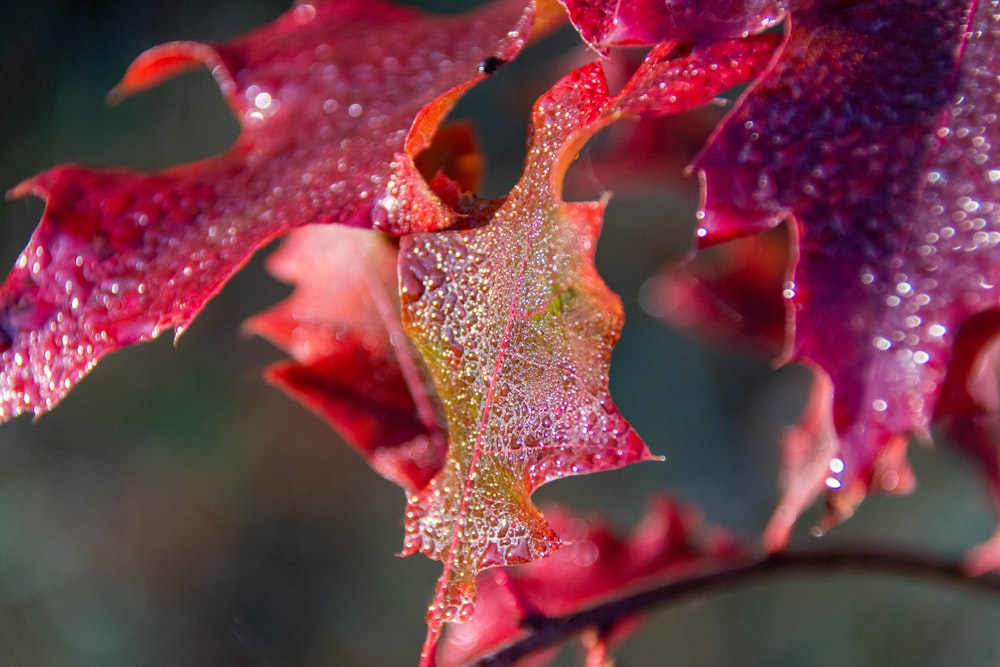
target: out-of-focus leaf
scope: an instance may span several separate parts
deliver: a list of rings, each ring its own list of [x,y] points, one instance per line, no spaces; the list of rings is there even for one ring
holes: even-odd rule
[[[963,323],[956,336],[953,354],[934,413],[934,421],[949,442],[970,457],[986,478],[995,506],[1000,510],[1000,392],[997,387],[1000,380],[1000,341],[997,336],[1000,331],[1000,311],[990,310],[969,318]],[[1000,526],[991,539],[970,551],[967,561],[970,570],[978,573],[993,569],[1000,569]]]
[[[263,336],[292,356],[293,360],[274,365],[265,372],[269,380],[328,421],[380,474],[401,486],[409,495],[418,492],[442,467],[447,447],[439,402],[422,363],[402,329],[398,295],[397,246],[382,233],[330,225],[293,230],[277,252],[268,258],[267,267],[274,276],[296,286],[291,297],[246,322],[247,331]],[[481,178],[482,159],[470,124],[462,123],[443,126],[434,136],[430,145],[415,156],[414,163],[425,176],[448,179],[446,187],[475,191]]]
[[[739,541],[720,530],[704,530],[695,511],[666,497],[653,500],[646,516],[626,539],[599,521],[584,521],[563,510],[549,509],[546,513],[555,530],[569,545],[550,558],[516,568],[497,568],[479,576],[480,602],[468,623],[450,626],[441,647],[441,666],[458,666],[514,640],[530,626],[532,617],[564,615],[583,606],[619,595],[650,579],[680,578],[708,564],[715,564],[746,554]],[[626,618],[602,632],[604,640],[618,641],[633,627],[632,619]],[[544,653],[518,663],[519,667],[547,664],[553,655]]]
[[[247,322],[248,331],[264,336],[289,353],[295,359],[268,368],[268,379],[326,419],[380,474],[412,493],[418,491],[438,472],[443,464],[446,446],[444,430],[439,421],[440,408],[422,364],[403,331],[399,311],[396,273],[397,247],[381,233],[335,226],[310,226],[291,232],[278,251],[268,258],[268,269],[277,277],[296,286],[293,296]]]
[[[662,318],[674,326],[726,343],[748,343],[757,350],[770,356],[780,355],[786,344],[786,311],[782,293],[788,258],[788,235],[782,227],[761,235],[731,241],[682,264],[670,267],[647,281],[643,287],[642,298],[644,309],[652,315]]]

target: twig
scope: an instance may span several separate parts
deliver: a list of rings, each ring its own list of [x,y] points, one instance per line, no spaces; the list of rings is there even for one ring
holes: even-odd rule
[[[972,588],[1000,596],[1000,575],[994,574],[973,577],[964,568],[961,562],[928,555],[885,548],[864,547],[795,551],[770,554],[735,563],[730,563],[680,579],[674,578],[612,600],[560,616],[537,619],[527,634],[508,645],[470,663],[468,667],[503,667],[544,648],[551,647],[588,628],[606,626],[616,620],[698,594],[703,594],[716,589],[751,581],[761,577],[813,570],[853,570],[863,572],[877,572],[923,579],[932,579]]]

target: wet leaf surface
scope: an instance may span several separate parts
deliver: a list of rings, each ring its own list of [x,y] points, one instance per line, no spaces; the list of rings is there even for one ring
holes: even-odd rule
[[[406,233],[377,203],[388,197],[397,202],[409,197],[409,183],[391,182],[394,155],[403,149],[416,116],[433,100],[439,100],[430,116],[438,121],[466,87],[485,77],[478,66],[485,57],[513,58],[523,44],[533,15],[520,1],[497,3],[465,15],[441,17],[381,2],[347,0],[298,5],[269,25],[219,46],[182,41],[155,48],[136,59],[115,94],[129,94],[194,66],[210,68],[242,129],[234,148],[215,158],[151,174],[61,166],[29,179],[13,190],[13,196],[36,195],[46,199],[44,218],[0,290],[0,419],[51,409],[108,351],[155,337],[171,327],[180,332],[262,244],[291,229],[309,223],[336,223]],[[450,224],[448,217],[424,215],[420,223],[433,227]],[[415,145],[429,144],[434,125],[424,120],[428,135],[408,139]]]
[[[995,247],[1000,238],[1000,173],[995,170],[997,70],[995,55],[1000,47],[996,3],[950,2],[887,5],[873,2],[833,7],[803,3],[791,11],[789,37],[776,64],[748,93],[697,162],[705,177],[704,218],[697,234],[703,246],[770,228],[786,215],[794,220],[794,274],[784,290],[795,320],[792,358],[814,365],[833,382],[828,419],[837,437],[832,448],[815,447],[798,474],[790,475],[788,495],[776,515],[773,536],[782,533],[815,495],[827,490],[831,522],[848,516],[868,490],[905,491],[908,469],[900,452],[909,434],[927,435],[958,329],[966,319],[995,305]]]

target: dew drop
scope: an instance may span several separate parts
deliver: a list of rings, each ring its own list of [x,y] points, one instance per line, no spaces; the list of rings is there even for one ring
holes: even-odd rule
[[[304,3],[296,6],[293,12],[293,20],[300,25],[304,25],[312,21],[316,16],[316,8],[312,4]]]
[[[255,96],[254,101],[255,106],[262,110],[267,108],[271,105],[272,101],[272,97],[269,93],[265,92],[261,92]]]
[[[401,297],[404,304],[413,302],[419,299],[423,295],[425,288],[423,281],[416,275],[412,269],[400,270],[401,289],[400,287]]]

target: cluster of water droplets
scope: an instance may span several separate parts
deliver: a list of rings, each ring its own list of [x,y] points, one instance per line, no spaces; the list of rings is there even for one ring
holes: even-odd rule
[[[597,277],[592,263],[595,227],[591,218],[600,214],[600,207],[562,205],[551,189],[551,169],[562,159],[563,145],[581,124],[576,101],[550,97],[539,102],[525,176],[488,224],[473,229],[407,236],[401,243],[400,281],[404,324],[427,362],[446,411],[450,441],[449,461],[442,473],[408,503],[405,553],[420,552],[448,562],[449,591],[469,590],[476,570],[488,566],[526,562],[551,552],[559,542],[529,499],[536,486],[564,476],[619,467],[649,457],[645,446],[615,409],[607,390],[607,368],[623,319],[620,302]],[[461,595],[434,607],[445,619],[463,615]],[[582,83],[571,96],[599,95],[599,90]]]
[[[502,4],[466,16],[432,17],[402,8],[387,13],[384,7],[346,23],[333,5],[300,3],[277,22],[253,34],[215,48],[197,44],[196,53],[207,60],[244,128],[236,148],[212,161],[148,177],[60,168],[45,175],[50,192],[75,186],[90,193],[83,197],[51,198],[47,215],[70,221],[70,226],[88,225],[93,217],[101,231],[91,247],[70,258],[59,246],[87,233],[53,227],[48,251],[40,247],[23,256],[14,272],[31,278],[14,288],[17,293],[3,315],[0,353],[12,379],[4,384],[0,419],[37,406],[50,407],[108,350],[155,336],[170,325],[181,329],[260,244],[291,227],[314,222],[335,222],[370,227],[369,215],[390,181],[386,166],[401,148],[414,115],[438,95],[478,76],[478,64],[493,49],[514,50],[521,42],[519,8]],[[168,62],[178,47],[166,46],[158,54]],[[86,272],[86,279],[62,276],[62,270]],[[40,299],[33,284],[44,285],[45,297]],[[49,260],[31,252],[58,254]],[[191,42],[182,55],[191,58]]]
[[[830,461],[826,486],[837,490],[871,463],[891,436],[927,430],[959,327],[970,315],[997,306],[995,257],[1000,236],[1000,172],[993,148],[997,137],[996,99],[1000,89],[994,60],[1000,41],[995,2],[978,4],[969,32],[962,32],[967,18],[953,6],[940,5],[920,19],[938,36],[932,39],[909,28],[889,50],[869,50],[864,59],[842,46],[862,35],[866,41],[887,33],[894,21],[911,21],[904,13],[888,12],[880,23],[863,14],[844,13],[844,30],[832,41],[828,23],[811,25],[818,17],[802,10],[781,60],[705,154],[707,203],[697,235],[748,233],[789,213],[795,216],[800,244],[796,277],[782,288],[796,316],[796,349],[828,371],[837,385],[835,412],[848,424],[840,435],[841,454]],[[920,66],[927,77],[914,83],[910,74]],[[924,137],[914,137],[915,129],[927,129]]]
[[[0,313],[0,361],[4,369],[4,382],[0,384],[0,420],[11,418],[25,411],[41,412],[52,408],[95,364],[98,356],[117,346],[122,339],[130,343],[155,335],[155,323],[144,312],[141,316],[120,307],[119,300],[142,301],[148,291],[144,277],[131,275],[109,279],[98,270],[100,256],[107,253],[105,240],[98,235],[93,240],[84,240],[72,234],[45,234],[50,239],[48,245],[33,240],[18,259],[9,279],[10,299]]]

